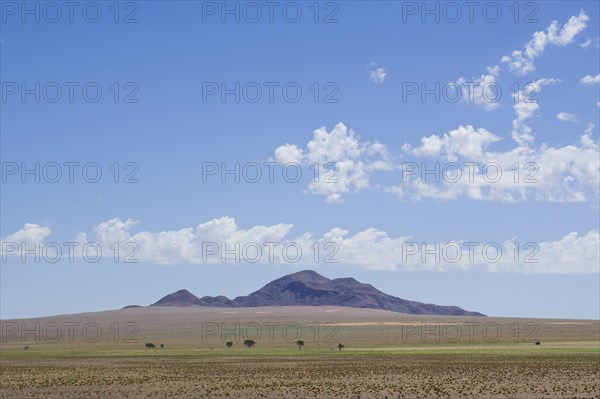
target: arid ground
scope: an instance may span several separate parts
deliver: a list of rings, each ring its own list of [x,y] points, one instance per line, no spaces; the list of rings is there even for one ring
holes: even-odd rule
[[[334,307],[196,308],[158,308],[140,308],[22,320],[3,320],[0,362],[0,398],[315,398],[600,398],[600,323],[596,320],[573,320],[424,316],[407,315],[377,310]],[[252,347],[244,346],[246,340],[255,341]]]

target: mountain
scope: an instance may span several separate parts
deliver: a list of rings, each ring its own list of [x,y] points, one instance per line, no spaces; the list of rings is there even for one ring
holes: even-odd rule
[[[168,295],[162,298],[151,306],[187,306],[200,305],[199,303],[200,299],[187,290],[183,289]]]
[[[182,289],[172,294],[171,293],[150,306],[178,306],[182,307],[189,306],[193,306],[226,307],[236,307],[235,303],[224,296],[211,297],[207,296],[199,298],[188,291],[189,290]]]
[[[331,280],[311,270],[305,270],[279,278],[269,283],[257,291],[245,296],[241,296],[231,300],[223,296],[211,297],[207,296],[199,298],[186,290],[181,290],[162,298],[150,306],[171,306],[248,307],[271,306],[341,306],[378,309],[413,314],[476,316],[486,316],[480,313],[468,311],[455,306],[443,306],[406,300],[386,294],[378,290],[370,284],[363,284],[352,278],[340,278]]]

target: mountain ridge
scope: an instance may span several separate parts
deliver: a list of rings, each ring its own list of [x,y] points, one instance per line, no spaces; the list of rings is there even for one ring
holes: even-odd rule
[[[185,289],[180,290],[166,296],[149,306],[176,306],[239,307],[282,306],[340,306],[378,309],[410,314],[451,315],[458,316],[486,316],[478,312],[468,311],[456,306],[446,306],[430,304],[407,300],[386,294],[369,284],[363,284],[351,277],[343,278],[329,279],[312,270],[304,270],[278,278],[246,296],[241,296],[231,299],[221,295],[216,297],[204,296],[200,298]]]

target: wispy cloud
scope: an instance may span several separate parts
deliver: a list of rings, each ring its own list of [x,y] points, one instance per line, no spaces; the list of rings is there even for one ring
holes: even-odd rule
[[[561,112],[556,115],[556,117],[557,119],[562,121],[571,122],[575,122],[578,120],[576,116],[572,114],[564,112]]]
[[[586,49],[590,47],[593,43],[595,48],[600,48],[600,37],[595,37],[594,39],[590,38],[589,38],[582,43],[580,45],[581,48],[585,48]]]
[[[514,141],[520,146],[526,146],[534,142],[534,137],[531,132],[532,130],[527,121],[533,117],[538,112],[540,108],[539,102],[533,97],[540,92],[543,86],[553,85],[561,81],[557,79],[542,78],[527,85],[521,90],[513,93],[513,97],[515,102],[514,109],[516,116],[512,123],[513,127],[511,134]]]
[[[578,16],[572,16],[558,33],[558,21],[553,21],[545,32],[535,32],[532,39],[524,46],[525,50],[514,50],[510,56],[506,55],[501,58],[501,63],[508,64],[510,71],[518,75],[525,75],[535,70],[534,59],[542,54],[547,45],[551,44],[559,46],[565,46],[573,42],[575,36],[585,29],[589,18],[582,10]],[[486,68],[486,73],[482,74],[477,78],[469,80],[461,76],[456,82],[462,89],[461,101],[471,103],[481,107],[487,111],[493,111],[499,107],[501,103],[492,101],[489,97],[495,95],[492,91],[501,72],[500,64]],[[590,46],[587,42],[585,47]]]
[[[573,42],[576,36],[586,28],[589,18],[582,9],[578,16],[572,16],[563,26],[559,32],[559,24],[556,20],[552,22],[546,31],[539,31],[534,33],[532,39],[524,45],[524,50],[514,50],[510,55],[506,55],[502,57],[501,61],[508,64],[510,70],[520,76],[533,72],[535,68],[534,60],[542,54],[547,46],[552,45],[563,47]]]

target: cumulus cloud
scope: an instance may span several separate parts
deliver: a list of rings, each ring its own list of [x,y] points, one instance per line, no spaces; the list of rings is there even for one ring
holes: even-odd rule
[[[450,161],[455,161],[460,157],[477,158],[481,158],[484,151],[490,144],[500,140],[499,137],[482,128],[475,130],[472,125],[461,126],[441,136],[433,135],[421,138],[421,145],[412,151],[413,155],[431,157],[442,157]]]
[[[493,151],[487,147],[496,140],[496,136],[482,129],[476,130],[470,126],[458,128],[442,136],[432,136],[423,139],[421,146],[411,150],[411,154],[432,159],[419,165],[415,172],[414,162],[405,162],[402,175],[402,185],[393,185],[383,190],[406,200],[421,200],[430,198],[442,200],[452,200],[461,198],[505,202],[515,202],[530,199],[555,202],[574,202],[598,200],[598,187],[600,183],[599,143],[592,137],[593,125],[589,125],[576,144],[559,147],[553,147],[543,144],[537,148],[529,146],[519,146],[504,152]],[[459,144],[453,141],[457,131],[462,132],[461,140],[474,141],[470,144]],[[436,170],[437,180],[423,175],[422,170]],[[439,159],[444,159],[455,164],[434,162]],[[456,151],[460,147],[472,148],[468,151]],[[453,144],[441,144],[448,142]]]
[[[520,265],[520,269],[528,273],[544,273],[565,274],[596,273],[600,272],[600,257],[599,253],[600,235],[598,231],[593,230],[582,236],[575,232],[570,233],[558,240],[542,242],[539,243],[539,264],[531,263]],[[504,269],[509,270],[514,269],[509,265]]]
[[[97,239],[103,246],[115,242],[135,242],[139,250],[139,258],[143,261],[149,261],[162,264],[187,262],[192,263],[213,263],[218,262],[218,257],[211,256],[211,260],[205,255],[215,249],[212,244],[207,247],[207,243],[225,244],[225,249],[231,250],[236,248],[236,243],[242,247],[256,243],[276,242],[285,243],[285,237],[293,226],[288,224],[278,224],[270,226],[254,226],[247,230],[239,229],[232,217],[222,217],[201,224],[195,227],[184,228],[179,230],[155,232],[144,231],[134,234],[128,232],[135,222],[129,219],[123,222],[119,219],[114,219],[100,224],[94,229]],[[231,254],[231,260],[235,263],[235,254]]]
[[[557,119],[562,121],[571,122],[575,122],[577,121],[577,117],[574,115],[569,113],[563,112],[561,112],[556,115],[556,117]]]
[[[318,170],[318,178],[313,180],[308,187],[308,192],[325,196],[327,202],[339,202],[343,201],[342,195],[352,191],[357,192],[369,187],[370,173],[379,170],[391,170],[393,165],[388,156],[386,146],[376,142],[361,141],[354,131],[350,129],[342,123],[338,123],[329,133],[323,126],[313,132],[313,137],[303,149],[293,144],[286,144],[277,148],[274,153],[276,161],[282,163],[294,162],[304,166]]]
[[[26,223],[23,228],[10,235],[7,236],[2,239],[2,242],[7,242],[19,244],[33,245],[36,243],[43,242],[43,240],[51,234],[51,229],[48,227],[37,225],[39,224]]]
[[[580,79],[580,84],[585,85],[583,86],[588,86],[600,84],[600,74],[599,74],[595,76],[589,75],[587,75]]]
[[[140,262],[159,264],[188,263],[195,264],[238,263],[292,263],[299,266],[307,266],[328,263],[336,263],[369,269],[392,270],[448,270],[478,268],[490,271],[569,274],[598,273],[599,251],[598,243],[600,239],[598,231],[593,230],[584,235],[570,233],[556,240],[543,242],[508,240],[500,243],[453,239],[440,243],[424,242],[409,236],[392,236],[386,232],[375,228],[369,228],[352,234],[347,230],[335,227],[319,237],[307,232],[291,239],[292,225],[283,223],[269,226],[254,226],[248,229],[240,229],[232,217],[222,217],[201,224],[172,231],[143,231],[132,234],[130,230],[138,223],[131,219],[122,220],[117,218],[100,223],[93,229],[95,234],[94,241],[100,244],[106,257],[112,260],[113,252],[107,249],[117,243],[132,243],[138,249],[134,255]],[[13,239],[43,240],[48,236],[49,230],[36,230],[33,224],[27,224],[23,229],[5,238],[3,243]],[[87,233],[78,233],[80,239],[87,239]],[[517,255],[514,248],[520,248]]]
[[[286,144],[279,147],[275,150],[275,158],[279,162],[286,164],[290,164],[294,163],[297,164],[301,164],[304,156],[302,150],[295,145],[286,143]]]
[[[340,262],[370,269],[401,270],[435,270],[440,271],[478,269],[494,272],[500,271],[533,274],[587,274],[598,273],[600,257],[598,244],[600,239],[599,231],[593,230],[581,236],[577,233],[570,233],[556,240],[540,242],[530,241],[519,241],[514,238],[503,242],[484,242],[465,240],[452,240],[436,243],[420,241],[412,237],[391,237],[386,232],[371,228],[350,236],[348,231],[335,229],[328,233],[328,239],[338,243]],[[515,255],[515,248],[520,252]]]
[[[477,128],[471,125],[461,125],[443,134],[435,134],[421,138],[419,146],[414,147],[406,142],[402,147],[404,154],[401,158],[389,157],[386,145],[361,141],[351,129],[340,123],[330,133],[324,128],[316,129],[311,139],[304,149],[290,143],[279,147],[274,151],[277,161],[284,163],[293,161],[319,170],[319,179],[310,183],[306,192],[324,196],[328,202],[342,202],[342,196],[351,192],[358,192],[369,187],[372,174],[376,171],[388,171],[396,181],[375,187],[404,200],[419,201],[426,199],[450,200],[465,199],[504,202],[516,202],[529,200],[559,202],[598,201],[600,177],[599,143],[593,134],[594,126],[590,123],[574,144],[558,147],[553,147],[545,143],[534,147],[532,130],[526,123],[539,109],[539,103],[526,101],[528,97],[520,93],[521,98],[515,106],[516,118],[513,122],[513,137],[517,145],[511,149],[498,151],[493,148],[502,138],[485,128]],[[543,79],[533,83],[537,90],[545,84],[552,84],[555,80]],[[433,177],[427,178],[426,170],[433,171]],[[567,121],[569,116],[560,116]]]
[[[506,55],[502,57],[501,61],[508,64],[510,70],[520,76],[533,72],[535,69],[534,60],[542,54],[547,46],[552,45],[563,47],[573,42],[576,36],[586,28],[589,18],[582,9],[578,16],[572,16],[563,26],[559,31],[559,22],[553,21],[545,31],[539,31],[534,33],[532,39],[525,45],[523,50],[514,50],[510,55]]]

